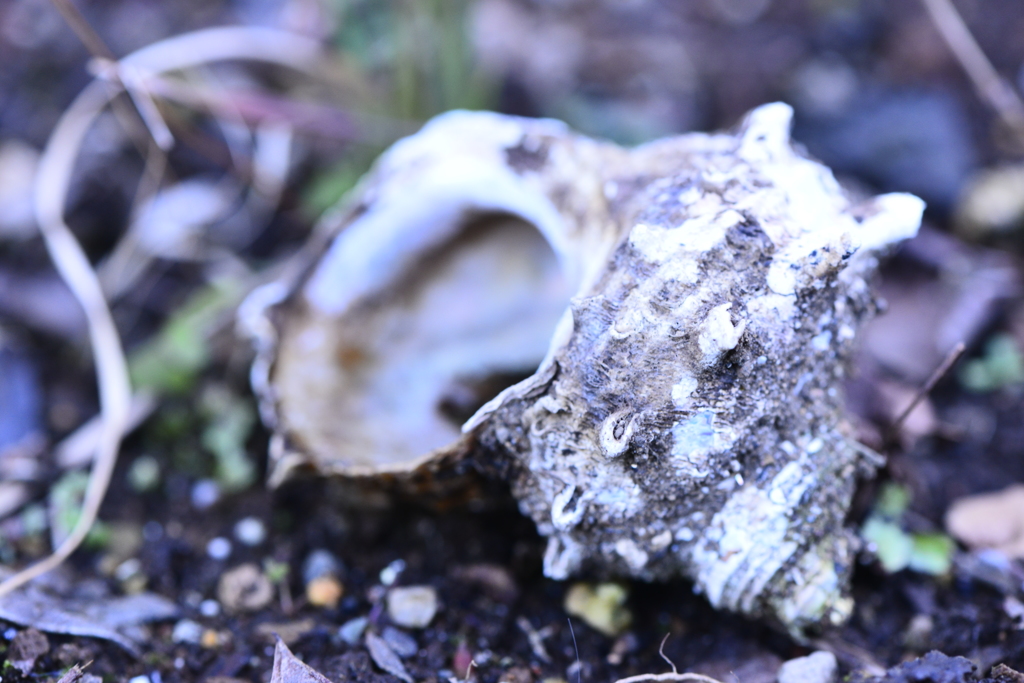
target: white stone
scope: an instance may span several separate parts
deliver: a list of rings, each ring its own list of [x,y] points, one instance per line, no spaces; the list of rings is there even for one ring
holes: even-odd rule
[[[837,677],[838,665],[835,655],[827,651],[816,651],[808,656],[792,659],[783,663],[777,675],[778,683],[834,683]]]
[[[430,624],[438,609],[438,599],[435,589],[429,586],[410,586],[392,588],[387,595],[387,610],[391,619],[396,625],[408,628],[424,628]]]

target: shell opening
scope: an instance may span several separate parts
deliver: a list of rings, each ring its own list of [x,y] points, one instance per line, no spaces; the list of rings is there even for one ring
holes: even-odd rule
[[[552,248],[537,228],[521,218],[503,213],[465,214],[450,239],[422,252],[402,272],[381,276],[381,281],[337,314],[326,316],[308,303],[296,307],[281,339],[274,377],[283,427],[301,450],[311,455],[322,469],[353,474],[406,470],[420,461],[427,454],[453,445],[461,437],[460,425],[501,390],[531,375],[546,355],[552,334],[574,291]]]

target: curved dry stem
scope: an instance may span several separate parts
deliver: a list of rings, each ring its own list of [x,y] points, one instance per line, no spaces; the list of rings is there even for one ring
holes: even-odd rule
[[[681,683],[685,681],[695,681],[701,683],[722,683],[716,679],[702,674],[692,673],[682,673],[670,672],[661,674],[641,674],[625,678],[619,679],[614,683],[639,683],[649,681],[656,683]]]
[[[39,229],[56,268],[82,306],[86,316],[95,361],[101,406],[101,428],[81,514],[70,534],[50,556],[0,582],[0,597],[60,565],[80,545],[95,522],[115,465],[117,453],[130,420],[132,393],[124,350],[97,275],[64,219],[65,202],[81,143],[97,117],[120,90],[101,80],[95,80],[81,93],[61,117],[48,142],[41,159],[35,185],[34,204]],[[322,51],[315,41],[285,32],[261,28],[229,27],[208,29],[164,40],[142,49],[117,62],[118,71],[166,73],[211,62],[236,59],[269,62],[304,70],[312,68]]]
[[[672,673],[675,674],[679,672],[674,662],[665,655],[664,651],[664,647],[667,641],[671,634],[671,631],[664,636],[659,647],[659,654],[663,660],[667,662],[672,668]]]
[[[950,0],[922,0],[937,29],[968,75],[982,98],[994,109],[1008,127],[1012,130],[1024,141],[1024,102],[1011,85],[1002,78],[988,59],[953,4]]]
[[[41,159],[35,188],[35,208],[41,234],[55,267],[83,308],[87,321],[96,366],[101,405],[102,426],[97,445],[97,454],[78,521],[68,536],[49,557],[17,573],[0,584],[0,597],[61,564],[83,541],[95,520],[110,480],[130,412],[131,392],[126,360],[117,330],[97,277],[83,250],[63,219],[64,201],[80,143],[96,116],[109,101],[109,93],[103,84],[92,83],[75,101],[62,117],[50,139]]]

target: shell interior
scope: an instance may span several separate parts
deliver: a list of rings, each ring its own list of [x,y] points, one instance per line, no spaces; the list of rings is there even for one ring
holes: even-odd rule
[[[334,315],[324,315],[315,295],[304,297],[283,329],[273,378],[283,425],[298,449],[312,457],[321,469],[352,474],[404,471],[459,441],[461,424],[502,389],[532,374],[546,354],[556,324],[565,311],[572,291],[554,251],[540,232],[526,221],[506,213],[461,213],[450,225],[429,227],[429,233],[448,237],[419,253],[352,297],[344,297],[344,283],[333,293],[346,299]],[[325,286],[314,274],[306,289]]]

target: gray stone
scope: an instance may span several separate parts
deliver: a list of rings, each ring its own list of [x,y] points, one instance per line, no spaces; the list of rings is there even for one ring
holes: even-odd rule
[[[784,662],[779,670],[777,679],[779,683],[834,683],[837,675],[838,665],[835,655],[827,651],[817,651],[807,656],[794,659]]]

